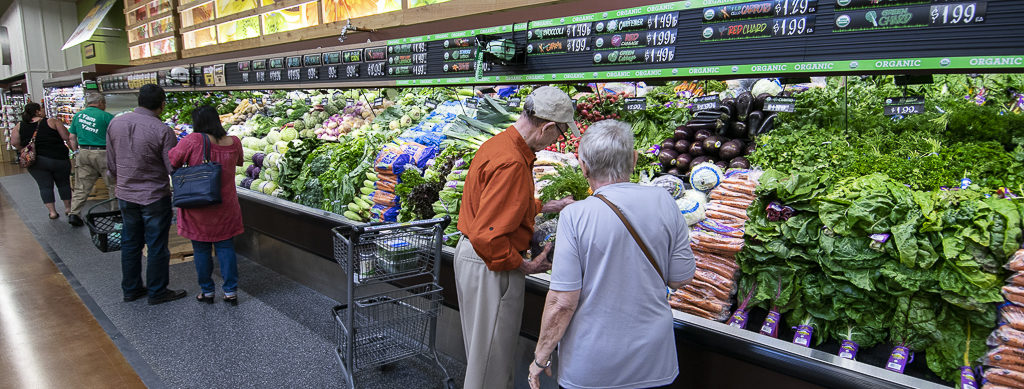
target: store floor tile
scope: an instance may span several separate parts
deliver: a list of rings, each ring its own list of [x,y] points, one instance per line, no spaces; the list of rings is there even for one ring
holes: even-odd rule
[[[335,326],[330,313],[337,302],[243,257],[239,257],[239,306],[233,307],[220,302],[212,305],[196,303],[193,298],[198,291],[193,263],[187,262],[170,266],[170,288],[188,290],[189,298],[150,307],[143,298],[131,303],[123,303],[120,285],[120,252],[102,253],[92,246],[87,227],[72,228],[64,219],[48,220],[31,176],[22,174],[0,178],[0,187],[26,224],[68,278],[101,325],[146,385],[152,388],[265,387],[341,387],[345,384],[335,355]],[[370,371],[356,376],[359,387],[376,388],[439,388],[442,377],[435,367],[419,358],[396,363],[394,369]],[[443,357],[446,367],[460,385],[464,365]]]

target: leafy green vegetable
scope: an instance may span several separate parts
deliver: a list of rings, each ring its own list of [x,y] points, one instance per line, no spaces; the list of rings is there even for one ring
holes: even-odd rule
[[[544,202],[561,199],[567,196],[572,196],[577,201],[582,200],[589,196],[590,192],[589,183],[579,168],[565,165],[567,166],[556,166],[557,175],[549,178],[550,183],[542,189],[540,199]]]

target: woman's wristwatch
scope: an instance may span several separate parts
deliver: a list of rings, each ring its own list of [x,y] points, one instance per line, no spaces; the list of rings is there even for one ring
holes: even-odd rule
[[[533,362],[536,366],[540,368],[545,369],[551,366],[552,362],[550,355],[545,364],[543,364],[539,363],[535,357]]]

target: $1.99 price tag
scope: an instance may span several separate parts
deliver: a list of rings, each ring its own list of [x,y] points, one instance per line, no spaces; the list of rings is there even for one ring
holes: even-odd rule
[[[923,96],[909,96],[903,97],[886,98],[883,112],[885,116],[889,116],[922,114],[925,110],[924,106],[925,100]]]

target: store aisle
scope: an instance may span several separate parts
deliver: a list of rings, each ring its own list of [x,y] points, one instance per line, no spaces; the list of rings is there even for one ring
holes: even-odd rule
[[[139,377],[149,388],[264,387],[341,387],[343,383],[334,353],[335,327],[329,312],[335,301],[240,256],[240,303],[236,308],[219,302],[213,305],[196,303],[190,296],[198,291],[192,262],[170,265],[171,288],[188,290],[190,298],[155,306],[148,306],[144,299],[131,303],[123,303],[120,288],[120,252],[101,253],[93,247],[86,227],[72,228],[65,220],[51,221],[47,217],[32,179],[26,174],[0,178],[1,195],[16,209],[3,216],[5,220],[19,216],[36,237],[46,237],[39,242],[80,287],[76,290]],[[361,382],[361,387],[431,387],[440,379],[428,364],[411,361],[387,372],[370,372]],[[18,355],[0,353],[1,366]],[[69,318],[54,323],[55,330],[62,330],[61,324]],[[0,387],[6,386],[1,377]]]
[[[143,388],[143,383],[52,261],[23,222],[7,199],[0,195],[0,387],[48,388],[53,387],[94,387]]]

